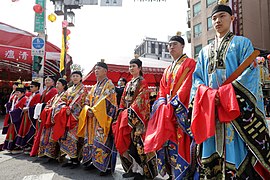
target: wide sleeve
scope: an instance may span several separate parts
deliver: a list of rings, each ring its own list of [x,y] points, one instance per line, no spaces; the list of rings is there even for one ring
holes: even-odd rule
[[[168,94],[168,92],[166,90],[167,85],[168,87],[167,83],[166,78],[168,70],[170,67],[170,66],[167,68],[166,68],[161,79],[160,84],[158,95],[158,99],[159,97],[163,97],[166,98],[166,94]]]
[[[192,86],[190,94],[190,102],[191,102],[195,95],[197,90],[198,86],[202,84],[202,85],[206,85],[205,79],[204,77],[205,71],[207,71],[206,67],[205,69],[204,61],[205,63],[204,51],[206,51],[206,50],[204,47],[200,52],[198,58],[194,72],[192,76]]]

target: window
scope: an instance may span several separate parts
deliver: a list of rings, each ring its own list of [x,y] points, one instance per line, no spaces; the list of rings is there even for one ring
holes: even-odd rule
[[[143,43],[141,47],[141,54],[144,54],[145,52],[145,43]]]
[[[165,52],[169,52],[168,47],[169,44],[167,42],[165,45]]]
[[[194,5],[193,6],[193,17],[197,16],[200,12],[201,10],[201,2],[199,2]]]
[[[198,56],[200,51],[202,48],[202,44],[198,45],[194,47],[194,52],[196,58]]]
[[[162,46],[163,48],[162,43],[159,43],[158,48],[158,54],[161,55],[162,53]]]
[[[196,37],[200,36],[202,32],[202,28],[201,23],[194,25],[194,37]]]
[[[214,38],[210,39],[206,42],[209,44],[213,42],[214,40]]]
[[[206,6],[208,7],[217,2],[217,0],[207,0],[206,3],[207,3]]]
[[[152,42],[151,45],[151,53],[154,54],[155,54],[155,42]]]
[[[213,28],[212,22],[212,18],[210,17],[208,17],[207,20],[207,30],[209,30]]]

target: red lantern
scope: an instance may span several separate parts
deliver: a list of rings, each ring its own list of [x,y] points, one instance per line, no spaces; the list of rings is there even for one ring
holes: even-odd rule
[[[68,28],[66,31],[67,37],[71,32]]]
[[[43,11],[43,9],[41,5],[39,4],[37,4],[33,6],[33,11],[34,9],[35,13],[41,14]]]
[[[70,35],[71,31],[68,29],[66,29],[66,34],[67,36]],[[64,30],[62,32],[64,35]]]
[[[270,54],[268,54],[267,57],[270,61]]]

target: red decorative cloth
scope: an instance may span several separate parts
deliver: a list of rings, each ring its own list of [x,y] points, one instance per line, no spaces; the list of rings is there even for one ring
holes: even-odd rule
[[[52,138],[54,141],[58,141],[64,134],[66,129],[67,122],[67,118],[66,111],[67,107],[62,107],[60,111],[60,112],[57,113],[54,117],[55,123],[53,127],[53,131]]]
[[[130,135],[132,131],[132,129],[128,124],[128,116],[127,109],[126,109],[119,114],[117,122],[112,125],[112,129],[114,136],[115,146],[116,144],[117,149],[121,155],[128,150],[130,145],[131,141]]]
[[[185,160],[189,161],[190,157],[190,138],[177,124],[176,120],[175,111],[169,102],[165,103],[161,103],[155,111],[149,121],[144,144],[144,149],[146,153],[150,152],[154,152],[162,148],[162,147],[167,140],[170,140],[178,144],[179,153]],[[194,60],[190,58],[186,58],[179,67],[179,68],[174,75],[170,70],[172,66],[170,66],[165,70],[162,78],[160,83],[159,96],[165,98],[167,102],[167,97],[176,87],[177,83],[186,69],[189,68],[189,72],[187,73],[183,82],[177,91],[176,95],[178,96],[177,99],[187,107],[188,107],[191,86],[192,86],[192,75],[194,71],[196,64]]]
[[[215,135],[215,131],[216,129],[215,124],[216,118],[215,113],[216,115],[216,108],[218,112],[218,118],[220,122],[225,123],[230,122],[236,118],[240,115],[240,111],[234,90],[232,84],[226,84],[228,85],[221,86],[218,90],[210,88],[204,85],[200,85],[198,86],[196,94],[194,98],[192,117],[191,130],[193,134],[196,143],[199,144],[203,142],[209,138]],[[217,92],[219,95],[220,103],[216,107],[215,103],[215,99]]]
[[[169,104],[167,104],[167,106],[164,102],[163,104],[159,106],[156,112],[151,119],[156,119],[154,120],[150,120],[148,124],[148,127],[146,135],[145,144],[145,148],[144,146],[145,153],[147,153],[155,151],[161,149],[164,144],[167,140],[170,140],[174,142],[177,142],[176,131],[176,120],[174,115],[174,111],[173,107]]]

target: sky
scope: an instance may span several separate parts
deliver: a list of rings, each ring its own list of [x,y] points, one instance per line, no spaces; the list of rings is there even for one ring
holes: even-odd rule
[[[107,59],[121,57],[127,57],[127,61],[133,58],[134,50],[136,46],[142,43],[145,37],[149,37],[156,38],[160,41],[167,41],[169,36],[175,35],[177,31],[181,31],[183,35],[188,29],[186,21],[187,11],[187,2],[184,0],[169,0],[157,2],[141,2],[138,0],[123,0],[122,7],[102,7],[98,5],[86,5],[79,9],[73,10],[75,14],[75,27],[69,27],[70,31],[69,49],[68,54],[72,56],[73,63],[82,65],[86,73],[91,70],[94,65],[101,59]],[[11,0],[1,0],[0,5],[0,21],[35,34],[34,29],[34,14],[33,7],[35,4],[35,0],[18,0],[16,3]],[[61,37],[63,16],[57,16],[57,20],[53,23],[47,20],[47,16],[55,11],[53,3],[48,0],[46,2],[46,22],[48,41],[61,48]],[[184,51],[191,56],[190,44],[186,42],[186,47]]]

